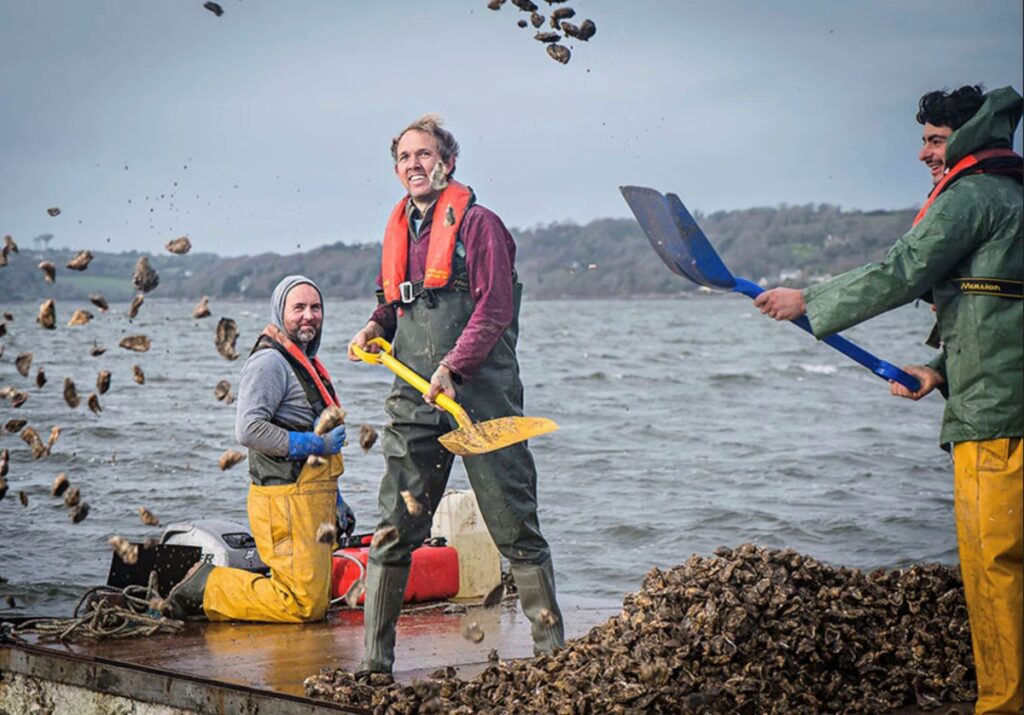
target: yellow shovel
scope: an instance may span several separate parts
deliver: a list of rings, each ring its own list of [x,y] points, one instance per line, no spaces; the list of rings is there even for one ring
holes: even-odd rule
[[[474,424],[464,409],[444,393],[439,393],[435,402],[436,406],[451,414],[458,424],[458,428],[440,437],[439,442],[452,453],[460,456],[487,453],[559,429],[554,421],[546,418],[513,416],[493,419]],[[381,347],[381,353],[369,353],[353,345],[352,350],[362,360],[371,364],[383,364],[422,394],[426,394],[429,389],[429,382],[393,356],[391,343],[382,338],[374,338],[371,342]]]

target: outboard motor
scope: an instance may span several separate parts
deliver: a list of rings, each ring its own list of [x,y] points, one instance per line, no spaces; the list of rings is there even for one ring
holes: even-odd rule
[[[232,567],[265,574],[270,570],[261,560],[257,550],[255,540],[246,527],[235,523],[214,519],[205,519],[195,521],[174,523],[167,526],[162,536],[161,544],[170,545],[199,547],[202,551],[202,559],[216,566]]]

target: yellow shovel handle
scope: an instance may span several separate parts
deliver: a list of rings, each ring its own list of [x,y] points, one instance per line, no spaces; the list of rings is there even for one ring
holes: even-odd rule
[[[368,341],[381,347],[381,353],[371,353],[363,350],[356,345],[350,346],[357,357],[370,364],[383,364],[421,393],[425,395],[430,390],[430,382],[393,356],[393,346],[385,338],[378,337]],[[443,393],[439,393],[435,399],[436,406],[450,413],[461,428],[472,427],[472,421],[462,407],[456,402]]]

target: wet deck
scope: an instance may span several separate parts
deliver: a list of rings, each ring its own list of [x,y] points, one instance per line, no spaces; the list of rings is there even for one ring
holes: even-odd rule
[[[363,611],[342,611],[330,614],[326,622],[298,625],[193,622],[182,633],[121,640],[60,644],[32,635],[25,640],[34,650],[72,657],[77,661],[110,663],[121,667],[195,679],[290,696],[304,696],[303,680],[325,668],[355,670],[363,651]],[[502,660],[532,656],[530,625],[514,599],[508,599],[498,608],[487,610],[469,605],[467,614],[455,613],[445,604],[412,608],[404,611],[398,625],[395,674],[400,681],[411,681],[443,666],[454,665],[462,678],[471,678],[485,668],[492,648]],[[619,602],[562,595],[560,599],[568,638],[579,637],[620,610]],[[467,617],[477,622],[486,635],[482,643],[474,644],[462,638],[462,622]]]

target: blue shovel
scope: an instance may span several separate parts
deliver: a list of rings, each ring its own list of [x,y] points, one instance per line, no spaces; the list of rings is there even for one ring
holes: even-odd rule
[[[761,287],[747,279],[734,277],[677,195],[671,193],[664,195],[654,189],[634,186],[622,186],[620,190],[657,254],[672,271],[702,286],[724,289],[741,293],[753,299],[764,291]],[[921,386],[918,380],[889,362],[880,359],[838,334],[834,334],[821,340],[884,379],[895,381],[916,392]],[[791,322],[809,333],[813,333],[807,317],[803,316]]]

